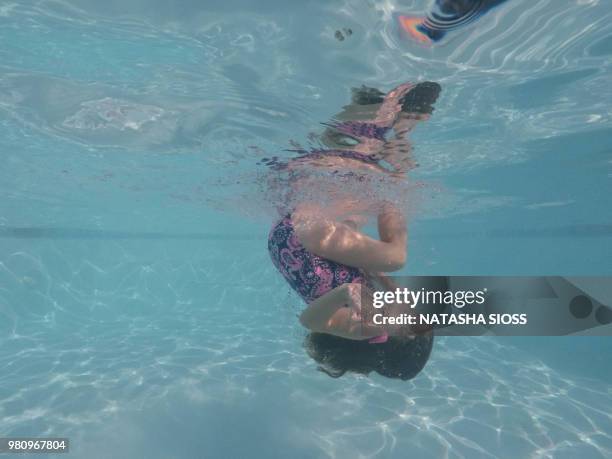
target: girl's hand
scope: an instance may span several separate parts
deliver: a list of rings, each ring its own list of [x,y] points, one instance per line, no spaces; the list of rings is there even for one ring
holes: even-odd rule
[[[381,335],[384,332],[383,327],[374,325],[368,317],[364,317],[364,313],[370,312],[372,308],[366,305],[371,305],[372,299],[372,292],[364,285],[357,283],[348,283],[343,285],[343,292],[346,302],[346,313],[341,315],[345,318],[341,323],[336,323],[338,335],[352,339],[363,339],[370,338]]]
[[[361,323],[362,317],[362,305],[361,301],[362,297],[362,288],[366,288],[362,284],[356,283],[348,283],[343,285],[344,289],[345,297],[347,305],[351,311],[351,318]]]

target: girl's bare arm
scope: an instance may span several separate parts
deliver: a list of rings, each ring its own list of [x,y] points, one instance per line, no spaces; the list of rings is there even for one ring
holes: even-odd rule
[[[389,272],[401,269],[405,263],[406,257],[407,233],[405,220],[400,211],[390,206],[386,206],[378,216],[378,228],[380,240],[374,239],[346,224],[328,219],[319,213],[296,210],[293,215],[295,229],[298,237],[306,249],[318,255],[340,263],[370,271],[376,271]]]
[[[310,303],[300,316],[300,321],[303,326],[314,332],[326,333],[354,340],[360,340],[374,337],[380,335],[384,330],[379,327],[362,323],[360,312],[360,305],[356,304],[361,300],[358,290],[362,287],[358,284],[343,284]]]

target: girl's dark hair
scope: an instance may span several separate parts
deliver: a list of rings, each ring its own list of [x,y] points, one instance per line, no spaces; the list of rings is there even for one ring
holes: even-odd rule
[[[378,104],[382,103],[384,100],[385,93],[375,88],[367,87],[362,85],[361,87],[357,88],[351,88],[352,95],[351,99],[353,104],[363,105]]]
[[[309,356],[319,364],[319,369],[335,379],[343,375],[348,371],[366,375],[374,371],[386,377],[407,380],[414,378],[424,367],[431,353],[433,342],[433,334],[418,335],[413,338],[389,337],[386,343],[371,344],[366,341],[351,340],[323,333],[309,333],[305,339],[304,346]]]

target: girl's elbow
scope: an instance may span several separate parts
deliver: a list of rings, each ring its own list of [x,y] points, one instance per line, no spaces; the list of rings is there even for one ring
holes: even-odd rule
[[[406,251],[395,251],[390,257],[388,261],[388,272],[392,272],[400,270],[405,266],[406,262]]]

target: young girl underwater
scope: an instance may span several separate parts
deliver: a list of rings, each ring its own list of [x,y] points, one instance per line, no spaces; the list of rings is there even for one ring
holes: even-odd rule
[[[298,150],[299,155],[286,162],[274,162],[273,167],[289,176],[288,187],[293,200],[290,208],[270,230],[268,248],[272,261],[291,287],[302,297],[307,306],[300,316],[300,323],[311,332],[306,339],[306,349],[326,373],[337,377],[347,371],[367,373],[373,370],[390,377],[409,379],[422,369],[431,351],[432,337],[430,333],[407,337],[391,336],[388,328],[374,324],[362,316],[362,298],[367,301],[367,293],[377,285],[389,282],[382,273],[396,271],[402,268],[406,260],[407,232],[405,218],[401,210],[389,201],[377,203],[378,239],[370,237],[359,229],[367,221],[360,213],[372,205],[367,196],[342,193],[342,184],[338,184],[339,192],[326,203],[309,199],[307,190],[317,184],[309,178],[309,173],[321,171],[360,183],[369,175],[379,174],[391,180],[403,180],[407,171],[414,167],[406,135],[419,123],[428,119],[441,89],[437,82],[404,83],[387,94],[365,87],[353,91],[353,101],[322,134],[322,143],[328,148],[311,150]]]

